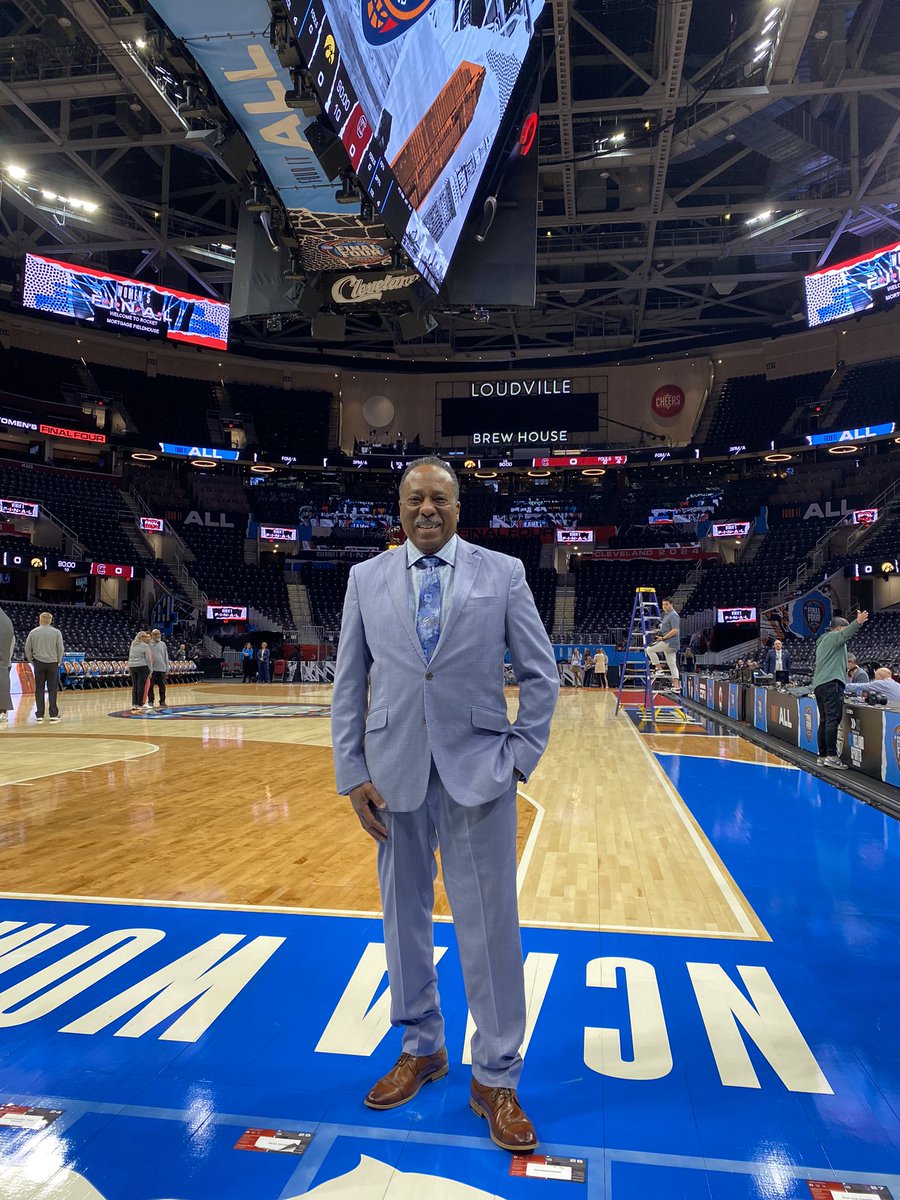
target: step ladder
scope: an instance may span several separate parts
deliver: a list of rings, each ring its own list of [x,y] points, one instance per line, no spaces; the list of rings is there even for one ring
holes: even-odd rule
[[[687,716],[683,709],[674,701],[657,706],[656,695],[666,692],[662,673],[655,678],[646,648],[656,639],[662,619],[660,607],[655,589],[650,587],[637,587],[626,640],[615,709],[617,716],[623,704],[624,692],[642,692],[642,700],[635,706],[642,715],[642,724],[646,722],[654,731],[657,723],[687,723]]]

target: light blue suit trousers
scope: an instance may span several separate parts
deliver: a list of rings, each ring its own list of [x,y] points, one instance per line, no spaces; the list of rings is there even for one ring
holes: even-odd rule
[[[424,804],[411,812],[387,813],[388,841],[379,845],[378,872],[383,904],[392,1023],[403,1027],[403,1051],[418,1056],[430,1054],[444,1046],[444,1030],[433,958],[433,885],[436,874],[435,847],[440,844],[443,879],[451,907],[468,1003],[476,1028],[472,1043],[473,1074],[485,1086],[516,1087],[522,1069],[521,1048],[525,1030],[524,976],[516,890],[516,861],[509,848],[515,846],[517,821],[515,782],[499,797],[481,806],[463,807],[450,797],[433,765]]]

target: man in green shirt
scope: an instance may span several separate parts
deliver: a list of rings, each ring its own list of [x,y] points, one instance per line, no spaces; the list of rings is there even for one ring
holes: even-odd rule
[[[852,623],[841,617],[833,617],[827,632],[820,637],[816,645],[815,669],[812,684],[818,708],[818,752],[817,765],[839,770],[848,770],[837,754],[837,734],[843,714],[843,698],[848,670],[848,655],[846,644],[868,620],[868,611],[860,611]]]

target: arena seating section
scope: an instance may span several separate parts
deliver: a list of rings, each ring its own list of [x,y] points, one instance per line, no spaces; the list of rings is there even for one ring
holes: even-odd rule
[[[145,443],[153,445],[161,441],[201,446],[222,444],[221,437],[214,437],[206,421],[207,410],[217,411],[211,383],[165,375],[150,377],[139,371],[93,363],[89,366],[90,375],[96,382],[97,390],[121,403]]]
[[[900,612],[880,612],[872,614],[864,627],[851,641],[850,648],[860,663],[894,667],[900,664]],[[815,640],[789,639],[789,646],[792,656],[792,667],[799,669],[812,669],[815,658]]]
[[[81,543],[99,560],[127,564],[135,561],[135,548],[122,530],[121,514],[132,515],[116,486],[111,482],[94,475],[18,467],[5,463],[0,465],[0,495],[37,501],[55,518],[71,529]]]
[[[182,530],[185,541],[196,556],[196,561],[186,564],[189,572],[212,603],[234,604],[251,606],[282,627],[291,628],[292,620],[286,586],[281,565],[244,563],[244,528],[226,529],[212,529],[191,525]]]
[[[332,395],[323,391],[301,391],[232,383],[227,388],[230,403],[236,415],[251,417],[257,444],[266,448],[267,457],[277,459],[286,456],[294,457],[302,464],[317,465],[328,452],[331,417]]]
[[[736,376],[727,380],[723,387],[703,448],[706,454],[725,453],[733,445],[760,446],[779,435],[800,403],[817,399],[833,372],[827,370],[768,381],[765,375]]]
[[[900,360],[891,360],[851,367],[836,390],[828,412],[826,429],[850,429],[894,421],[900,421]]]
[[[0,346],[0,381],[5,392],[41,400],[57,405],[61,402],[65,391],[79,392],[91,390],[79,368],[80,364],[74,360],[15,348],[4,349]]]
[[[43,611],[50,611],[54,618],[54,625],[60,629],[67,652],[83,652],[90,659],[127,658],[129,648],[138,627],[128,614],[107,608],[4,601],[3,608],[12,621],[16,635],[18,653],[22,653],[28,632],[39,624],[39,614]]]
[[[627,625],[630,619],[637,586],[654,587],[660,600],[673,594],[695,563],[647,560],[623,562],[609,562],[586,560],[575,564],[575,626],[577,639],[588,641],[605,639],[610,631]]]

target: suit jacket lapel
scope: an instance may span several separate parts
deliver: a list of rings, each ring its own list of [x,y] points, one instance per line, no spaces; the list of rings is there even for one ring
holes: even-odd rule
[[[408,583],[407,574],[408,569],[405,547],[400,547],[384,562],[384,574],[388,591],[395,608],[400,625],[406,632],[419,658],[424,662],[424,654],[409,609]]]
[[[451,611],[446,621],[442,621],[441,634],[431,660],[432,664],[447,640],[460,616],[473,587],[482,558],[473,547],[460,539],[457,544],[457,550],[454,571]]]

